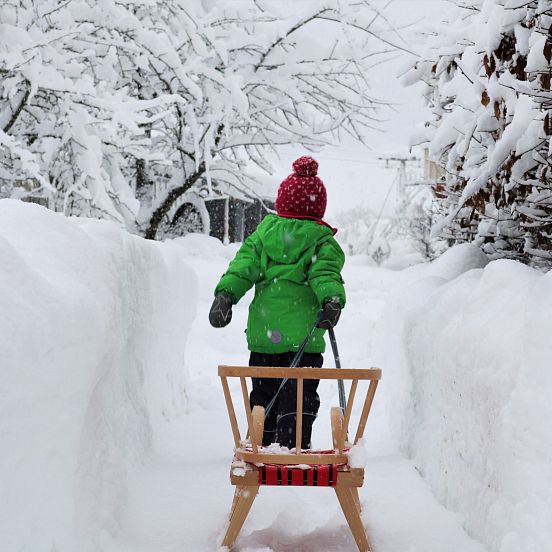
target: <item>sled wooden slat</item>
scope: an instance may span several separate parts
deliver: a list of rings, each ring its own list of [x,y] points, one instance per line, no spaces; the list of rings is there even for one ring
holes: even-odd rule
[[[301,452],[302,436],[302,429],[303,407],[303,379],[298,377],[297,382],[297,399],[296,403],[297,407],[296,414],[296,455],[299,455]]]
[[[337,454],[341,454],[345,447],[345,435],[343,429],[343,413],[341,407],[332,407],[330,413],[331,419],[332,439],[334,448]]]
[[[358,384],[358,380],[352,380],[351,386],[346,406],[343,423],[343,442],[347,439],[348,432],[348,428],[352,411],[352,408],[357,388]]]
[[[258,449],[256,441],[254,437],[253,419],[249,401],[249,395],[246,381],[245,377],[240,377],[241,388],[248,425],[248,434],[251,438],[253,452],[257,453]]]
[[[373,379],[370,384],[368,392],[366,396],[361,416],[357,430],[354,443],[357,444],[360,439],[362,439],[367,421],[368,415],[369,415],[374,398],[377,387],[378,381]]]
[[[343,380],[377,380],[381,379],[381,369],[375,368],[368,369],[336,368],[300,368],[278,367],[266,367],[232,366],[220,365],[218,371],[218,376],[235,377],[249,377],[303,379],[320,379]]]
[[[347,464],[348,458],[345,453],[337,454],[295,453],[282,454],[245,451],[238,448],[235,453],[236,458],[247,462],[256,463],[279,464],[283,465],[288,464],[317,464],[321,465],[330,464]]]
[[[240,446],[241,439],[239,429],[230,391],[228,383],[227,378],[223,376],[221,380],[226,403],[229,415],[234,441],[236,449]]]
[[[262,446],[263,435],[264,427],[265,409],[263,407],[256,405],[258,406],[254,406],[252,413],[254,433],[253,432],[252,438],[257,446]]]
[[[360,552],[372,552],[360,514],[361,509],[358,491],[364,484],[364,469],[349,467],[347,450],[352,446],[348,441],[348,431],[352,418],[358,419],[355,440],[355,444],[363,437],[381,374],[381,369],[256,367],[222,366],[218,370],[222,384],[235,444],[234,459],[230,473],[230,481],[236,488],[232,504],[229,523],[222,545],[231,550],[260,488],[267,485],[276,486],[285,484],[280,480],[270,480],[267,473],[275,474],[276,466],[286,467],[286,471],[278,469],[278,473],[287,473],[286,485],[327,486],[333,488]],[[263,448],[264,408],[256,405],[251,411],[246,377],[255,377],[296,380],[296,435],[294,451]],[[332,407],[331,414],[333,449],[325,451],[305,451],[301,449],[303,418],[304,379],[352,380],[344,413],[340,407]],[[241,393],[245,408],[249,440],[241,441],[239,428],[228,382],[229,377],[240,378]],[[353,405],[356,396],[361,394],[359,390],[359,381],[368,381],[363,386],[362,396],[364,400],[360,418],[353,414]],[[332,481],[321,482],[315,479],[317,473],[323,473],[321,466],[331,465]],[[306,475],[296,478],[299,469]],[[305,469],[310,471],[308,477]]]

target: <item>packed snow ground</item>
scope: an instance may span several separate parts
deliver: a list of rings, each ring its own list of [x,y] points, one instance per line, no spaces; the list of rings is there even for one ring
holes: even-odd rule
[[[200,236],[190,236],[179,241],[200,277],[198,313],[186,347],[188,413],[179,423],[168,426],[157,457],[151,465],[136,473],[122,530],[126,540],[118,543],[114,550],[149,552],[154,550],[207,552],[215,549],[222,536],[234,490],[229,481],[229,466],[233,444],[219,380],[215,372],[219,363],[246,365],[248,360],[244,333],[249,295],[235,308],[232,323],[222,331],[209,327],[207,316],[215,284],[236,251],[236,246],[223,247],[218,241]],[[484,552],[484,548],[467,536],[461,526],[461,517],[446,510],[438,503],[412,463],[398,453],[385,428],[369,424],[367,435],[366,483],[360,494],[364,507],[363,515],[376,552]],[[333,492],[329,489],[262,488],[234,549],[243,552],[344,552],[357,549]],[[375,346],[370,337],[375,335],[377,322],[390,290],[400,275],[395,271],[367,267],[365,258],[350,259],[344,274],[347,286],[350,307],[344,312],[337,331],[343,366],[369,367]],[[326,447],[331,443],[329,407],[338,404],[337,388],[325,381],[321,386],[322,412],[315,426],[314,446]],[[389,400],[394,391],[385,392],[386,383],[382,381],[380,393]],[[328,365],[332,365],[331,354],[326,356]]]
[[[202,236],[191,236],[165,244],[146,242],[104,222],[66,218],[36,206],[0,200],[0,344],[2,351],[0,405],[0,536],[1,552],[48,550],[59,552],[206,552],[218,549],[234,492],[228,478],[232,449],[231,433],[216,371],[218,363],[247,364],[244,330],[248,296],[237,306],[230,327],[216,331],[206,322],[213,287],[237,249]],[[384,372],[366,434],[366,481],[361,493],[364,520],[376,552],[550,552],[552,508],[547,482],[552,481],[552,452],[547,422],[552,416],[549,323],[552,277],[511,262],[486,263],[477,248],[456,247],[437,262],[400,271],[374,268],[365,257],[349,257],[344,271],[349,301],[336,331],[344,367],[382,366]],[[327,489],[263,488],[235,546],[239,552],[298,551],[355,551],[354,542],[332,491]],[[315,426],[314,445],[326,447],[330,441],[329,407],[337,404],[337,390],[327,382],[321,386],[322,410]],[[485,547],[467,535],[465,526]]]

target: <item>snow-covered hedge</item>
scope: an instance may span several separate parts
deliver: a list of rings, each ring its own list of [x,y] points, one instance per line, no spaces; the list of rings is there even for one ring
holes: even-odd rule
[[[155,431],[183,407],[185,339],[196,310],[196,277],[187,266],[177,245],[153,243],[127,234],[110,223],[86,219],[69,219],[37,206],[11,200],[1,200],[0,205],[0,467],[0,531],[2,550],[85,550],[85,533],[108,536],[111,528],[120,522],[118,516],[127,491],[125,477],[131,465],[145,461],[155,446]]]
[[[378,416],[390,417],[387,426],[395,441],[412,456],[421,472],[447,507],[462,514],[468,531],[495,552],[548,552],[552,541],[552,502],[549,497],[552,478],[552,444],[549,427],[552,416],[552,273],[544,274],[513,261],[499,260],[486,265],[485,257],[474,246],[464,245],[452,249],[434,263],[407,269],[381,321],[379,364],[386,368],[379,398]]]

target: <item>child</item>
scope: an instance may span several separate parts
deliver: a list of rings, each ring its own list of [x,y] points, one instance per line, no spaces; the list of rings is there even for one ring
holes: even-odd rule
[[[246,333],[250,354],[249,366],[290,366],[296,352],[314,325],[321,310],[321,318],[298,366],[322,367],[325,347],[324,335],[325,329],[335,325],[345,304],[345,294],[341,272],[344,262],[344,253],[333,237],[336,231],[322,220],[326,207],[326,191],[323,183],[317,176],[318,164],[312,157],[303,156],[293,163],[294,172],[280,184],[275,205],[278,215],[266,215],[253,234],[246,239],[215,289],[215,298],[208,318],[214,327],[224,327],[230,322],[232,315],[231,307],[255,284],[255,296],[250,306]],[[276,442],[291,449],[295,446],[296,408],[296,380],[288,380],[266,418],[263,439],[263,446]],[[320,403],[317,391],[319,380],[304,380],[304,395],[302,433],[302,448],[310,448],[312,428]],[[251,407],[258,405],[266,407],[275,395],[282,380],[253,378],[253,387],[250,397]]]

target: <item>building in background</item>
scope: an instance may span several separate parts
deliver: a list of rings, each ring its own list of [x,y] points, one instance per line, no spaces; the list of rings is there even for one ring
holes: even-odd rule
[[[438,199],[442,199],[445,197],[444,193],[445,187],[444,182],[445,170],[440,165],[430,158],[429,153],[429,148],[424,148],[424,153],[423,178],[432,188],[435,195]]]
[[[264,200],[257,198],[243,199],[227,195],[219,198],[206,198],[205,203],[210,221],[210,235],[219,239],[225,243],[241,242],[246,238],[254,231],[261,220],[270,212],[274,209],[274,203],[268,200]]]
[[[158,234],[160,239],[175,238],[191,233],[204,233],[214,237],[225,243],[243,242],[256,228],[265,215],[274,211],[275,190],[269,181],[261,178],[255,189],[246,191],[216,180],[212,180],[210,193],[205,182],[201,182],[195,187],[181,197],[168,214],[165,223],[161,226]]]

